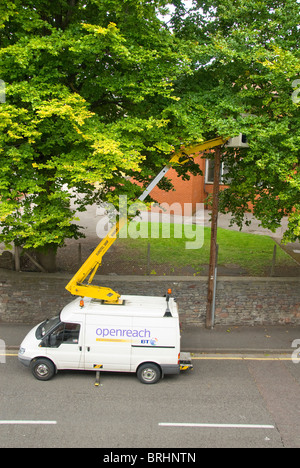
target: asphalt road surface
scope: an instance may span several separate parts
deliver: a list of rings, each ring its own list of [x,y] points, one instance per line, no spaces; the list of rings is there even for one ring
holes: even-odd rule
[[[42,382],[35,379],[27,368],[23,367],[14,356],[6,356],[6,363],[0,364],[0,448],[78,447],[103,449],[114,448],[177,450],[220,447],[265,448],[300,447],[300,365],[290,361],[288,356],[281,360],[239,359],[206,359],[204,355],[199,359],[194,359],[194,370],[177,376],[169,376],[155,385],[142,385],[133,374],[101,373],[99,388],[95,386],[95,373],[62,371],[50,381]]]

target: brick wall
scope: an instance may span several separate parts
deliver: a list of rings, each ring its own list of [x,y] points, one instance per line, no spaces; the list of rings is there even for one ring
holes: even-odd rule
[[[217,291],[215,325],[300,324],[300,280],[296,278],[271,278],[219,277]],[[17,323],[34,324],[57,314],[63,306],[72,300],[72,296],[64,289],[70,278],[69,275],[29,273],[18,273],[0,269],[0,323]],[[205,322],[207,286],[207,279],[203,277],[135,277],[99,276],[95,278],[95,283],[110,287],[122,294],[163,295],[170,286],[179,305],[180,319],[183,325],[190,325],[204,326]]]
[[[175,190],[167,192],[162,190],[157,187],[154,188],[151,193],[151,197],[159,203],[165,203],[173,206],[174,213],[179,215],[190,216],[194,213],[197,203],[203,203],[207,196],[205,192],[205,182],[204,178],[205,170],[205,159],[202,159],[202,156],[198,156],[194,160],[199,166],[203,173],[204,174],[195,176],[189,173],[190,180],[185,180],[181,177],[179,177],[175,169],[171,168],[168,172],[166,177],[171,180]],[[151,211],[157,211],[153,207]],[[166,212],[168,212],[167,208],[165,205]],[[177,205],[180,207],[176,210]]]

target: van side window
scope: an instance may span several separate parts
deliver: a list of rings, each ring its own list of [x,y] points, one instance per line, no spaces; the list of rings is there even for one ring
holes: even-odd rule
[[[65,323],[61,323],[51,334],[48,338],[47,346],[55,348],[59,347],[62,343],[67,344],[78,344],[79,338],[80,328],[80,324]]]

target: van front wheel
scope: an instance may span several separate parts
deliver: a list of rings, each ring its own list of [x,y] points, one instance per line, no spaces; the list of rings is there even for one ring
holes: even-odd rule
[[[32,362],[31,367],[32,374],[39,380],[45,381],[49,380],[54,376],[55,372],[55,367],[53,363],[50,360],[41,358]]]
[[[153,384],[159,381],[161,377],[161,372],[160,368],[156,364],[150,363],[145,363],[140,366],[137,371],[137,376],[140,381],[141,382],[145,384]]]

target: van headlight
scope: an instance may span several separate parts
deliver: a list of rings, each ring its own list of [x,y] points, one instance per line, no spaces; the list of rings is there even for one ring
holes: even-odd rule
[[[23,355],[25,352],[25,348],[21,347],[20,346],[19,353],[21,355]]]

